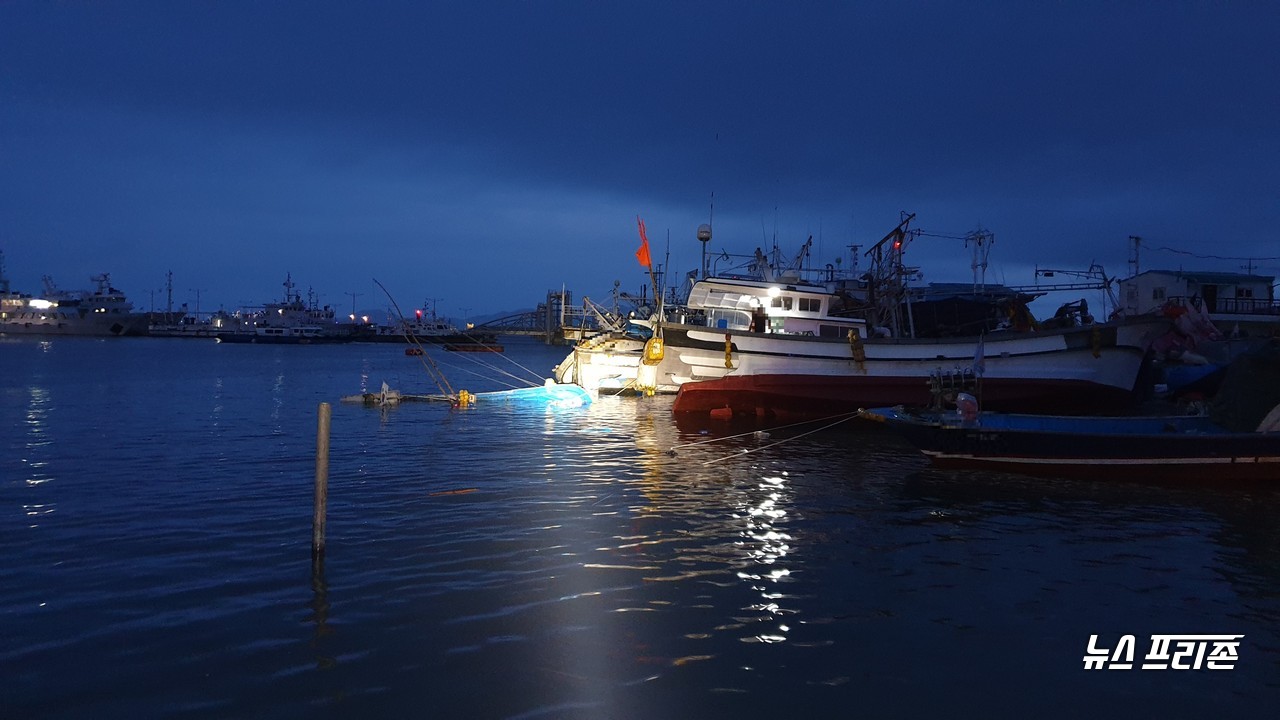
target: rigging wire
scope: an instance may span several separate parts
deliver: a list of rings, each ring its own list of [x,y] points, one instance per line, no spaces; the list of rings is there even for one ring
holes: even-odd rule
[[[532,381],[518,376],[494,365],[486,362],[480,358],[473,355],[463,353],[467,360],[524,384],[524,386],[535,387],[541,385],[543,380],[542,376],[507,356],[503,353],[498,353],[498,356],[522,370],[538,380]],[[473,342],[480,345],[488,345],[484,338],[470,334],[463,331],[462,335]],[[451,367],[461,367],[456,364]],[[509,387],[517,387],[513,385]]]
[[[541,375],[507,356],[503,353],[498,353],[498,356],[527,373],[532,377],[539,380],[536,382],[522,378],[501,369],[495,365],[491,365],[476,357],[468,357],[468,359],[493,370],[531,386],[536,386],[540,385],[543,379]],[[465,337],[479,344],[485,344],[482,338],[478,338],[463,332]]]
[[[1239,257],[1223,256],[1207,254],[1198,254],[1161,246],[1152,246],[1144,245],[1141,247],[1145,250],[1163,251],[1193,257],[1199,259],[1210,259],[1236,261],[1245,261],[1256,260],[1275,261],[1280,260],[1280,257],[1260,257],[1256,256],[1248,257]]]
[[[967,237],[925,232],[925,231],[917,229],[915,232],[918,236],[944,239],[959,240],[963,241],[971,239]]]
[[[437,364],[484,379],[493,380],[510,388],[537,386],[528,380],[497,367],[484,362],[468,353],[462,353],[466,359],[479,365],[488,370],[512,379],[515,383],[500,380],[455,363],[450,363],[440,360]]]

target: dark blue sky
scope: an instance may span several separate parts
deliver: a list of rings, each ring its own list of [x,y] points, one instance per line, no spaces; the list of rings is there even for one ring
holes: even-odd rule
[[[231,308],[278,298],[286,272],[338,308],[387,306],[371,279],[379,278],[405,307],[438,297],[440,312],[456,316],[530,307],[555,287],[604,300],[617,279],[629,291],[646,281],[634,259],[637,214],[645,218],[658,260],[670,235],[671,269],[682,274],[700,263],[695,231],[715,205],[713,250],[746,253],[776,241],[790,255],[812,234],[815,266],[832,261],[845,245],[875,243],[909,210],[929,233],[956,235],[981,227],[995,233],[989,280],[1033,283],[1033,266],[1083,269],[1096,260],[1112,275],[1127,275],[1128,235],[1142,235],[1148,246],[1230,257],[1280,257],[1280,42],[1280,4],[1255,2],[1030,3],[488,2],[117,2],[7,2],[0,5],[0,244],[15,288],[33,292],[48,273],[64,288],[88,287],[88,275],[104,271],[143,308],[173,270],[177,300]],[[920,239],[909,250],[928,281],[970,280],[969,256],[958,240]],[[1239,270],[1244,263],[1148,250],[1141,266]],[[1280,276],[1280,261],[1266,260],[1260,271]]]

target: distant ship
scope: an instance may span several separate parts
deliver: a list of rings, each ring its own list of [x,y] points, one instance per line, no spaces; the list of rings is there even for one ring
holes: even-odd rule
[[[327,305],[318,308],[313,291],[309,293],[308,303],[304,303],[300,293],[295,293],[291,275],[287,275],[284,285],[285,291],[283,302],[266,304],[261,312],[255,315],[243,325],[237,328],[215,332],[216,341],[225,343],[290,344],[348,343],[354,339],[353,326],[337,323],[334,309]]]
[[[57,289],[50,276],[44,276],[44,292],[40,297],[11,291],[0,257],[0,334],[103,336],[146,335],[147,321],[145,314],[132,312],[133,306],[123,293],[110,285],[109,274],[102,273],[89,278],[98,285],[94,291],[65,291]]]
[[[375,326],[356,335],[356,340],[361,342],[416,343],[442,345],[449,350],[459,350],[502,351],[502,346],[498,344],[496,333],[476,330],[469,324],[462,330],[446,319],[438,317],[434,310],[416,309],[414,316],[397,319],[389,317],[386,325]]]

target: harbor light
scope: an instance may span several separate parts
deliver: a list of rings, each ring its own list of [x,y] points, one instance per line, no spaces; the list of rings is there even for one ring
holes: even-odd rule
[[[42,310],[51,308],[56,306],[56,303],[43,299],[35,298],[30,300],[29,301],[29,305],[33,308]]]
[[[774,298],[778,297],[781,293],[781,289],[776,286],[771,286],[767,289],[767,293],[770,298]]]

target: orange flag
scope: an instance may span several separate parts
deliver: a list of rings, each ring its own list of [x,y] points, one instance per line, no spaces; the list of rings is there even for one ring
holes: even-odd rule
[[[651,268],[651,260],[645,225],[642,219],[637,216],[639,232],[642,242],[640,247],[636,252],[636,257],[639,263],[644,267]]]

